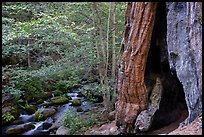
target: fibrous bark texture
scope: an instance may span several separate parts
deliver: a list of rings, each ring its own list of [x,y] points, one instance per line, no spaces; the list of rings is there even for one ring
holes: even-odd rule
[[[139,113],[147,107],[147,90],[144,81],[144,75],[146,64],[151,38],[155,18],[157,3],[141,2],[131,2],[133,3],[128,3],[126,11],[125,20],[125,30],[119,55],[119,59],[118,66],[119,64],[118,77],[118,86],[119,98],[116,104],[116,124],[119,128],[120,132],[125,133],[132,133],[134,128],[134,123],[136,118]]]
[[[168,11],[167,16],[167,40],[169,60],[170,65],[171,69],[175,71],[177,75],[180,82],[182,83],[185,95],[185,99],[187,104],[189,115],[184,124],[188,123],[194,120],[198,115],[202,113],[202,2],[174,2],[172,3],[167,3],[167,7]]]

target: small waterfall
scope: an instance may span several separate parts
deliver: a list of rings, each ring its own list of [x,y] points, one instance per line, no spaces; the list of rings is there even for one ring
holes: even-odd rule
[[[24,120],[24,123],[31,121],[34,116],[34,114],[30,115],[21,114],[19,117],[19,120],[20,118],[23,122]]]

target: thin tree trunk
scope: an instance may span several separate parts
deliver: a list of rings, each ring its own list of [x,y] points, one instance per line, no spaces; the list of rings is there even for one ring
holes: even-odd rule
[[[102,79],[101,77],[102,84],[101,82],[102,86],[106,81],[106,77],[107,77],[105,73],[105,71],[106,65],[105,67],[106,61],[106,57],[105,48],[103,40],[104,40],[102,32],[102,27],[101,18],[98,12],[97,5],[97,4],[95,1],[93,4],[94,9],[95,9],[98,20],[98,25],[100,37],[100,41],[101,45],[102,53],[103,58],[102,59],[103,65],[101,69],[102,73]]]
[[[134,133],[134,122],[138,114],[147,107],[147,92],[146,87],[144,81],[144,75],[148,53],[149,50],[151,37],[155,18],[157,4],[152,2],[131,2],[133,3],[128,3],[126,11],[125,20],[125,30],[118,61],[119,65],[118,76],[118,86],[119,98],[116,104],[116,124],[119,128],[121,133]]]
[[[108,73],[108,68],[109,54],[109,31],[110,19],[111,7],[111,3],[109,3],[109,12],[107,20],[107,32],[106,47],[106,56],[105,71],[105,77],[106,75],[105,83],[105,87],[108,87],[108,83],[107,79]],[[104,95],[104,104],[106,109],[109,109],[110,105],[110,94],[109,90],[105,92]]]
[[[94,34],[95,42],[96,53],[97,59],[99,62],[97,65],[98,71],[99,73],[100,83],[102,83],[102,74],[101,67],[102,69],[100,59],[101,58],[100,55],[98,44],[98,31],[99,27],[97,25],[97,15],[93,17],[93,21],[96,29],[95,30]]]
[[[95,35],[95,44],[97,55],[97,60],[100,60],[100,56],[99,52],[98,45],[97,32]],[[97,67],[99,72],[99,75],[101,81],[102,74],[101,71],[101,64],[100,61]],[[103,83],[102,82],[102,81],[99,82]]]
[[[116,99],[116,79],[115,75],[116,71],[115,72],[116,66],[116,59],[115,55],[116,57],[115,52],[115,36],[116,30],[115,32],[116,26],[116,3],[114,2],[112,2],[113,8],[113,25],[112,40],[112,70],[111,72],[113,80],[113,92],[112,103],[115,103]]]
[[[30,45],[29,41],[30,42],[28,39],[28,43],[27,47],[28,45],[27,50],[27,57],[28,67],[31,68],[30,53],[30,52],[28,48]]]

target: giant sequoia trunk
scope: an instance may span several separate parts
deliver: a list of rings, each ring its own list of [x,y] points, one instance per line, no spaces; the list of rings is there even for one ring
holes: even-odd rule
[[[151,38],[156,12],[157,3],[142,2],[136,3],[138,2],[131,2],[133,3],[128,3],[126,11],[125,20],[125,30],[120,52],[119,55],[119,59],[118,66],[119,64],[118,77],[118,85],[119,99],[116,104],[116,117],[117,125],[122,133],[132,133],[134,127],[134,123],[136,118],[139,113],[147,107],[147,90],[144,81],[144,76],[147,58],[150,45]]]
[[[125,31],[119,56],[118,85],[119,99],[116,105],[116,123],[121,133],[134,133],[145,132],[150,129],[157,129],[176,121],[182,122],[180,125],[184,125],[193,121],[198,115],[202,114],[202,47],[202,16],[201,11],[202,7],[202,3],[196,2],[194,3],[178,2],[168,3],[128,3],[125,19]],[[186,119],[183,123],[182,121],[186,118]]]

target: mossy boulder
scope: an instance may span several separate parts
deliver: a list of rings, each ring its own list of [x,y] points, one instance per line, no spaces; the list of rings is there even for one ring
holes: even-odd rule
[[[77,107],[77,112],[83,112],[83,110],[80,106],[78,109]]]
[[[43,109],[39,109],[35,112],[34,119],[35,117],[35,121],[39,121],[44,120],[49,117],[51,116],[57,112],[55,109],[51,108],[45,108]]]
[[[51,98],[51,103],[55,104],[59,105],[57,104],[62,104],[70,102],[69,101],[69,99],[65,96],[59,96]]]
[[[66,97],[70,100],[72,100],[72,97],[66,94],[65,93],[65,97]]]
[[[73,100],[71,105],[74,106],[80,106],[81,105],[81,101],[79,99],[75,99]]]
[[[35,113],[37,109],[38,108],[34,105],[25,105],[25,109],[26,111],[29,115]]]
[[[18,126],[10,128],[9,127],[6,131],[6,134],[13,135],[19,134],[24,132],[35,128],[35,126],[31,124],[27,124],[23,126]]]
[[[23,124],[24,123],[23,119],[20,118],[16,119],[14,122],[13,120],[13,124],[19,125],[17,124]]]
[[[46,130],[52,126],[52,125],[53,124],[49,123],[46,122],[42,124],[42,129],[45,130]]]

